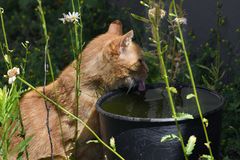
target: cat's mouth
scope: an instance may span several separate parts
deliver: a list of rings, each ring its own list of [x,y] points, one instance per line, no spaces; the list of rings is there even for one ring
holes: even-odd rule
[[[145,81],[143,80],[139,80],[138,83],[138,91],[145,91],[146,90]]]
[[[138,91],[142,91],[141,92],[146,90],[145,82],[144,79],[137,79],[128,77],[128,78],[125,79],[126,82],[128,86],[128,93],[133,87],[137,86],[138,87]]]

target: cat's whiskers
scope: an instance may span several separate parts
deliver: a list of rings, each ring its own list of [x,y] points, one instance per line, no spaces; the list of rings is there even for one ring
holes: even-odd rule
[[[127,78],[125,79],[127,80],[125,80],[128,86],[127,95],[129,93],[131,89],[135,86],[135,80],[133,78],[129,77]]]

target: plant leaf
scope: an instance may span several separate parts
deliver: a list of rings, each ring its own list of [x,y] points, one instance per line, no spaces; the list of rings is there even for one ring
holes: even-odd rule
[[[190,119],[194,119],[194,118],[191,114],[185,113],[181,112],[183,113],[178,113],[176,114],[177,118],[176,116],[177,120]]]
[[[182,43],[182,41],[179,37],[175,36],[175,39],[180,43]]]
[[[114,149],[112,150],[116,151],[116,146],[114,137],[111,137],[110,140],[110,146]]]
[[[100,142],[97,140],[88,140],[86,143],[86,144],[95,143],[96,143],[96,144]]]
[[[185,77],[190,80],[190,76],[187,74],[185,74]]]
[[[212,157],[210,155],[206,155],[204,154],[199,158],[202,160],[212,160]]]
[[[168,134],[170,135],[166,135],[161,138],[161,142],[165,142],[170,141],[176,139],[180,140],[179,139],[179,137],[174,134]]]
[[[211,72],[211,69],[206,66],[198,64],[197,65],[198,67],[206,70],[210,72]]]
[[[136,19],[145,23],[149,23],[150,21],[149,20],[145,18],[132,13],[131,12],[131,16]]]
[[[208,80],[207,80],[205,76],[202,76],[203,83],[205,84],[208,89],[210,89],[214,90],[214,86],[210,84]]]
[[[154,43],[157,43],[153,38],[149,37],[149,40]]]
[[[209,149],[210,148],[210,144],[211,142],[207,143],[204,143],[205,146]]]
[[[173,93],[177,94],[178,93],[176,88],[174,87],[169,87],[170,91]]]
[[[189,93],[186,97],[186,99],[190,99],[196,96],[192,93],[190,95]]]
[[[209,123],[208,124],[208,119],[204,118],[203,117],[203,121],[206,127],[208,127]]]
[[[169,13],[169,16],[176,17],[176,14],[172,13]]]
[[[7,61],[8,65],[10,63],[10,59],[8,55],[6,55],[8,54],[4,55],[4,59],[6,63]]]
[[[150,6],[146,3],[144,1],[140,1],[140,4],[144,6],[149,8]]]
[[[11,150],[9,154],[11,155],[15,155],[13,154],[24,152],[29,142],[31,141],[32,137],[29,137],[19,143]]]
[[[186,153],[187,155],[191,155],[193,150],[194,150],[194,148],[196,144],[196,140],[197,138],[193,135],[189,137],[188,142],[185,148],[186,149]]]

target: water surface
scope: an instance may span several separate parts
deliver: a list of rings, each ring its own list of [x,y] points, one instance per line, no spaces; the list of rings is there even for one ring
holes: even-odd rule
[[[123,92],[117,95],[113,96],[107,100],[102,104],[102,108],[106,111],[112,113],[125,116],[144,118],[167,118],[171,117],[171,110],[168,103],[168,97],[166,92],[161,88],[157,88],[153,89],[148,89],[145,93],[141,93],[137,91],[126,94],[128,93]],[[196,103],[194,98],[186,100],[186,96],[191,93],[192,93],[192,89],[187,87],[183,87],[185,88],[178,89],[178,94],[174,94],[174,100],[177,112],[181,112],[188,113],[194,116],[198,114]],[[218,96],[211,92],[207,90],[203,89],[198,89],[198,93],[203,114],[215,109],[219,106],[221,102]]]

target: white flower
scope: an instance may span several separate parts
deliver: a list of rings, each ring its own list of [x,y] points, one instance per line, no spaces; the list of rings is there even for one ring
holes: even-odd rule
[[[64,25],[66,22],[65,18],[59,18],[59,20],[63,22]],[[63,13],[63,15],[64,15],[64,14]]]
[[[157,8],[151,8],[153,9],[149,9],[148,14],[149,17],[155,17],[156,9]]]
[[[8,82],[10,84],[11,84],[16,80],[16,76],[20,74],[20,69],[16,67],[13,68],[7,71],[7,75],[9,79]]]
[[[16,80],[16,79],[15,75],[14,77],[12,77],[8,79],[8,83],[11,84]]]
[[[68,14],[63,13],[63,18],[59,18],[59,20],[63,22],[64,25],[66,22],[70,23],[74,23],[79,22],[77,21],[81,18],[79,16],[81,15],[77,12],[71,12],[73,13],[69,12],[68,13]]]
[[[166,13],[166,11],[162,9],[160,11],[160,17],[163,18],[165,17]]]
[[[156,14],[156,8],[151,8],[153,9],[149,9],[148,13],[149,17],[153,17],[154,18]],[[160,9],[160,18],[164,18],[166,14],[166,11],[162,9]]]
[[[181,17],[181,18],[176,17],[173,21],[173,22],[181,24],[185,24],[186,26],[187,22],[187,19],[185,17]]]
[[[10,62],[10,59],[8,55],[6,53],[4,56],[5,63],[6,61],[9,65]]]

